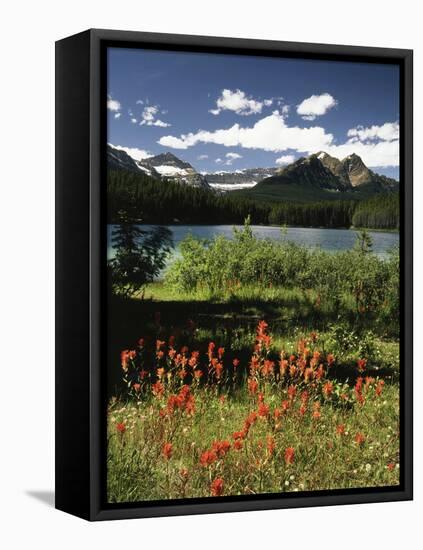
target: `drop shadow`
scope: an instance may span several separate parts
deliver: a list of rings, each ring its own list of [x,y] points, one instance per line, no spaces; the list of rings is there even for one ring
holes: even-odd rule
[[[55,505],[55,492],[52,490],[28,490],[27,492],[26,490],[26,495],[31,497],[41,502],[45,505],[49,507],[54,507]]]

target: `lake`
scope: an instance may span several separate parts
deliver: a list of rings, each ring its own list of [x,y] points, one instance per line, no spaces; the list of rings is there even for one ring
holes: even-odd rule
[[[351,249],[354,245],[357,233],[353,230],[343,229],[310,228],[298,227],[289,227],[282,233],[280,227],[268,226],[256,226],[252,225],[253,234],[260,238],[268,238],[276,240],[286,240],[312,248],[319,247],[323,250],[334,252]],[[174,242],[176,247],[190,233],[196,237],[209,239],[216,235],[222,235],[229,238],[233,236],[233,225],[169,225],[168,227],[173,233]],[[389,250],[394,247],[399,245],[399,232],[368,231],[373,241],[373,252],[380,257],[386,257]],[[108,258],[113,257],[113,250],[110,244],[111,233],[113,226],[108,225]],[[149,228],[145,225],[139,227]],[[235,226],[240,228],[243,226]]]

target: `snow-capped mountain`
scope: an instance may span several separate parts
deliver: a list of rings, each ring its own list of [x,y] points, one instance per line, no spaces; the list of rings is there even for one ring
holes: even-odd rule
[[[124,151],[117,149],[109,144],[107,145],[108,163],[111,169],[122,169],[134,172],[142,172],[155,179],[164,180],[168,179],[189,185],[195,187],[210,188],[206,179],[203,175],[198,173],[189,163],[181,160],[169,152],[161,154],[141,160],[135,160]]]

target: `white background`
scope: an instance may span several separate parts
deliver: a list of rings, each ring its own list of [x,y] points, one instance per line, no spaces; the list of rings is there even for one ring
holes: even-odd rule
[[[16,1],[2,4],[0,42],[0,146],[1,155],[0,236],[1,241],[0,330],[3,383],[1,392],[0,423],[2,450],[0,457],[0,539],[3,548],[84,548],[95,545],[99,549],[138,547],[149,548],[268,548],[340,548],[344,549],[418,547],[422,539],[422,408],[418,393],[423,384],[420,363],[422,293],[419,283],[422,276],[419,246],[423,238],[421,214],[423,180],[421,167],[422,131],[420,126],[422,89],[422,20],[417,1],[407,0],[293,1],[249,0],[156,0],[134,1],[124,0]],[[410,502],[145,520],[134,520],[91,524],[57,511],[50,505],[54,483],[54,74],[54,41],[90,27],[267,39],[410,48],[415,49],[415,171],[416,313],[415,502]]]

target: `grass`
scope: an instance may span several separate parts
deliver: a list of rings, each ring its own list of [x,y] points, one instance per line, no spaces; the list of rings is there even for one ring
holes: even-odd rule
[[[190,417],[179,412],[171,418],[161,418],[160,413],[167,400],[153,398],[136,402],[112,401],[109,406],[108,493],[110,502],[125,502],[160,499],[211,496],[211,481],[217,478],[224,479],[224,494],[231,495],[383,486],[399,484],[398,386],[385,387],[382,397],[372,395],[364,405],[349,409],[336,408],[329,404],[322,404],[320,419],[314,419],[310,409],[303,417],[299,413],[299,402],[294,402],[292,409],[276,423],[266,418],[258,418],[239,451],[234,448],[232,434],[240,430],[249,413],[257,408],[255,402],[244,392],[234,396],[219,395],[201,388],[195,391],[196,413]],[[225,457],[205,468],[200,462],[201,455],[217,440],[228,440],[232,447]],[[268,391],[265,398],[273,412],[287,396],[286,392]],[[293,464],[285,464],[285,450],[290,447],[294,448],[295,456]],[[163,448],[166,443],[172,443],[172,456],[167,460],[163,455]],[[271,456],[268,449],[269,438],[273,438],[275,449]],[[365,442],[359,445],[355,439],[358,432],[365,436]],[[116,428],[117,423],[126,425],[126,433],[120,433]],[[343,425],[346,432],[342,435],[337,433],[337,427]]]
[[[123,360],[128,393],[110,399],[108,411],[108,498],[110,502],[122,502],[231,495],[240,495],[395,485],[399,483],[399,388],[394,375],[397,370],[397,349],[393,343],[385,343],[381,353],[391,366],[382,378],[375,364],[368,360],[363,374],[347,362],[352,352],[332,358],[323,348],[330,343],[330,335],[314,335],[294,341],[275,334],[270,342],[266,331],[258,332],[253,352],[236,367],[231,367],[235,356],[232,349],[215,351],[203,349],[200,341],[195,341],[188,351],[180,351],[187,360],[195,356],[195,362],[181,369],[176,356],[185,335],[168,345],[162,340],[149,352],[145,341],[131,359]],[[223,374],[218,378],[210,373],[216,363],[222,363]],[[282,348],[286,363],[283,371],[277,359]],[[246,422],[253,412],[256,417],[245,432]],[[345,369],[350,374],[345,378],[338,376]],[[139,378],[140,369],[147,369],[153,367]],[[201,336],[201,330],[195,330],[196,336]],[[356,383],[362,379],[359,391]],[[201,369],[201,378],[195,375]],[[198,356],[191,352],[198,349]]]
[[[397,266],[394,254],[387,262],[378,261],[372,254],[356,251],[334,255],[309,251],[297,246],[257,241],[246,226],[243,232],[235,232],[235,241],[216,239],[209,245],[189,239],[185,242],[182,257],[170,267],[163,281],[151,283],[132,299],[110,297],[108,308],[108,501],[125,502],[232,495],[386,486],[399,484],[399,350],[397,306]]]

